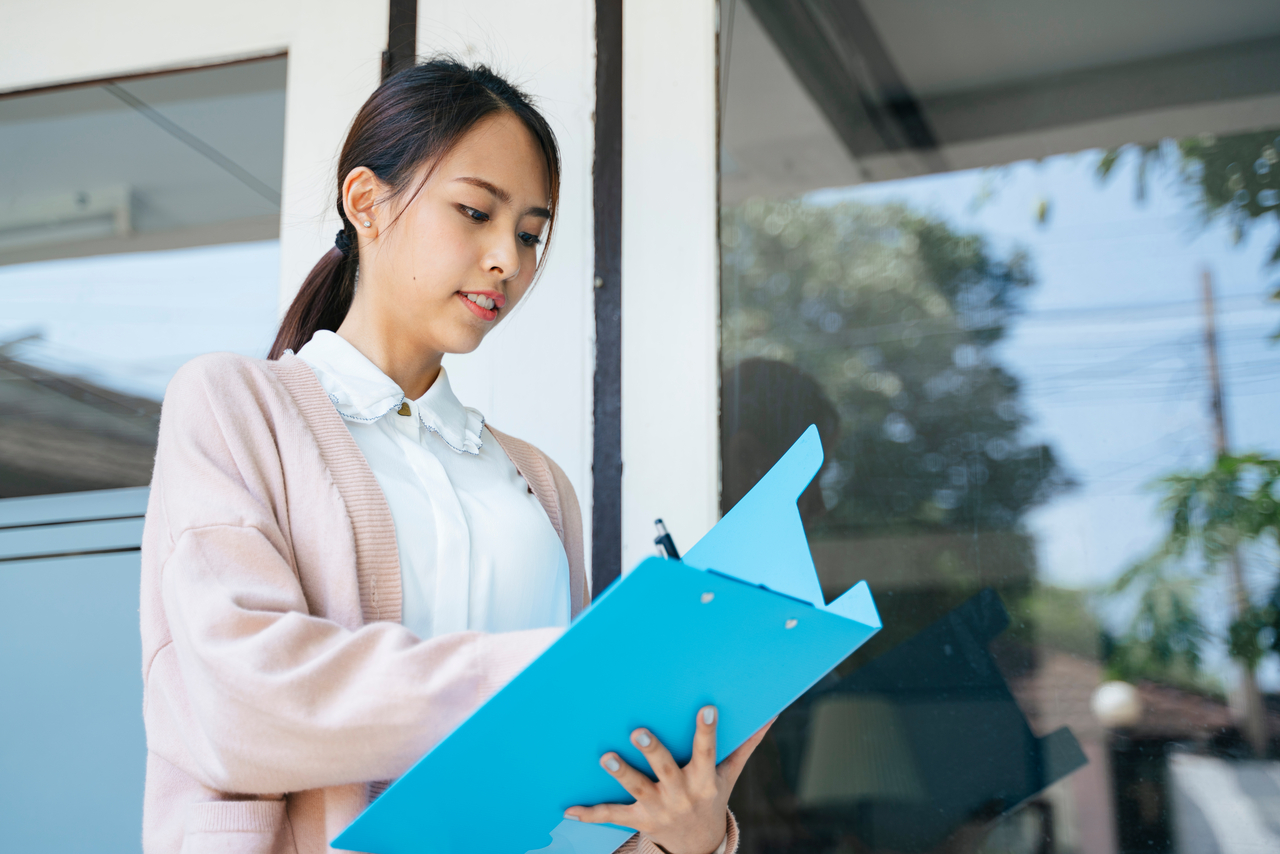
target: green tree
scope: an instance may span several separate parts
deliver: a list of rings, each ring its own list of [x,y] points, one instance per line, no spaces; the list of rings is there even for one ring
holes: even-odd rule
[[[1155,486],[1162,493],[1161,512],[1168,521],[1168,532],[1150,555],[1127,569],[1110,588],[1112,595],[1137,594],[1137,607],[1127,634],[1116,643],[1114,660],[1123,675],[1153,675],[1171,681],[1195,681],[1205,644],[1215,637],[1196,607],[1205,582],[1227,569],[1234,599],[1234,618],[1224,639],[1230,655],[1244,668],[1248,737],[1259,754],[1265,749],[1266,734],[1255,674],[1262,657],[1280,649],[1277,640],[1280,572],[1272,565],[1266,587],[1275,589],[1268,601],[1258,602],[1246,583],[1242,551],[1251,546],[1280,546],[1280,513],[1276,490],[1280,479],[1280,460],[1256,454],[1238,456],[1222,455],[1206,470],[1172,474],[1160,479]]]
[[[1028,417],[1020,401],[1018,380],[1001,364],[993,351],[1018,313],[1023,295],[1035,282],[1027,256],[1016,251],[1002,257],[979,235],[957,233],[943,222],[898,205],[832,204],[754,199],[722,212],[723,282],[723,355],[727,368],[746,358],[762,357],[791,362],[819,381],[840,412],[842,437],[823,481],[828,512],[814,533],[910,527],[1015,530],[1024,512],[1071,484],[1051,448],[1020,438]]]

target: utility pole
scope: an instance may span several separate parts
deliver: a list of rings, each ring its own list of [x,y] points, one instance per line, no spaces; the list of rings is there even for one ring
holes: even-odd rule
[[[1211,393],[1210,406],[1214,422],[1216,455],[1219,459],[1230,453],[1225,415],[1224,398],[1220,375],[1213,279],[1211,271],[1206,267],[1202,272],[1203,303],[1205,322],[1205,337]],[[1237,711],[1243,719],[1245,734],[1256,756],[1265,757],[1267,742],[1264,708],[1254,669],[1241,663],[1242,675],[1240,697],[1242,708]],[[1252,607],[1245,581],[1242,561],[1238,546],[1232,546],[1230,560],[1236,617],[1244,615]]]

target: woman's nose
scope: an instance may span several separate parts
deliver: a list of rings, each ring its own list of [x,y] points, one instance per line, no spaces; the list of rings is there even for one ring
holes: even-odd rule
[[[508,242],[503,240],[491,248],[485,259],[488,272],[503,280],[515,277],[519,273],[520,265],[519,256],[514,239]]]

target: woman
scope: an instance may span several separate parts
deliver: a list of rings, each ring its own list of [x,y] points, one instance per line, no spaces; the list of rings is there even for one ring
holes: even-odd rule
[[[167,390],[143,545],[142,624],[148,761],[143,848],[155,852],[320,852],[385,787],[558,637],[590,595],[583,567],[579,508],[562,470],[535,448],[494,429],[454,397],[441,362],[444,353],[469,353],[526,294],[540,262],[538,246],[551,235],[559,187],[559,154],[549,125],[521,92],[487,70],[439,59],[401,73],[382,85],[360,109],[342,151],[337,174],[341,232],[302,286],[284,319],[268,362],[221,354],[198,358],[180,370]],[[682,769],[645,729],[631,733],[658,782],[608,752],[599,762],[636,799],[634,804],[572,807],[565,818],[636,827],[628,849],[676,854],[734,851],[737,829],[726,808],[729,791],[759,735],[715,767],[715,709],[699,711],[692,761]]]

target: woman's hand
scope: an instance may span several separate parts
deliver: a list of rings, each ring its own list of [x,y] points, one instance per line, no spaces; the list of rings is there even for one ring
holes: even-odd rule
[[[691,758],[687,766],[679,767],[668,750],[646,729],[637,729],[631,735],[631,741],[643,754],[657,778],[657,782],[627,764],[618,754],[610,752],[601,757],[601,766],[617,780],[636,801],[633,805],[607,804],[590,807],[574,806],[565,811],[565,817],[591,823],[611,823],[638,829],[670,854],[712,854],[726,836],[726,810],[730,793],[745,763],[772,723],[768,723],[717,766],[715,762],[718,713],[713,705],[699,710]]]

